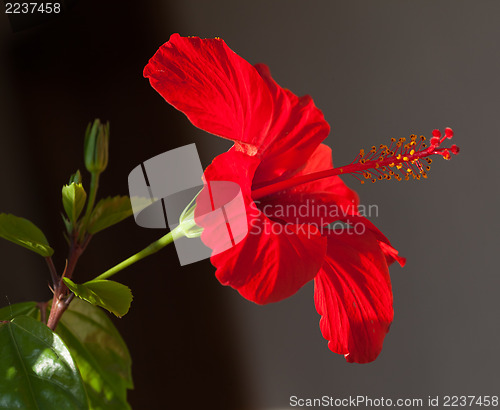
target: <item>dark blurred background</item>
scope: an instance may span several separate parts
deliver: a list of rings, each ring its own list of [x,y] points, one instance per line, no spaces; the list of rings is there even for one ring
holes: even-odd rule
[[[60,188],[77,168],[84,169],[82,158],[83,133],[88,122],[97,117],[111,122],[111,161],[102,178],[101,195],[127,194],[127,174],[143,160],[178,146],[196,142],[204,167],[230,144],[194,128],[182,115],[165,103],[142,76],[142,69],[156,50],[173,32],[204,37],[221,36],[232,49],[252,63],[268,63],[275,79],[298,95],[311,94],[333,129],[326,143],[332,146],[336,164],[349,163],[360,149],[413,133],[429,135],[433,128],[453,127],[462,152],[449,163],[436,158],[428,180],[359,185],[352,177],[344,180],[358,191],[363,202],[379,206],[379,217],[371,219],[409,260],[405,268],[391,267],[396,318],[379,359],[368,365],[348,365],[343,358],[330,352],[320,333],[310,284],[285,302],[262,307],[243,300],[236,292],[217,283],[209,260],[180,268],[173,246],[119,274],[117,278],[132,288],[135,297],[130,313],[116,323],[132,351],[135,389],[128,394],[134,409],[273,409],[289,407],[289,396],[307,397],[360,395],[400,398],[440,395],[498,395],[500,383],[499,267],[494,255],[498,252],[499,204],[497,173],[499,142],[497,126],[500,104],[500,3],[494,0],[350,1],[257,1],[247,2],[186,0],[175,2],[79,1],[58,18],[14,32],[5,13],[0,18],[0,211],[27,217],[43,229],[55,250],[56,267],[63,269],[66,250],[62,234]],[[48,276],[42,259],[5,241],[0,242],[0,306],[27,300],[48,300]],[[150,243],[164,233],[140,228],[131,219],[95,237],[76,271],[77,280],[90,279]]]

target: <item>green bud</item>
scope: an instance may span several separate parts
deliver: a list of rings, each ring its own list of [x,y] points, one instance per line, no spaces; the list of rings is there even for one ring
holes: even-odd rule
[[[84,153],[85,166],[90,173],[101,173],[106,169],[108,162],[109,131],[109,122],[105,124],[101,124],[100,120],[96,119],[93,124],[89,123],[85,134]]]

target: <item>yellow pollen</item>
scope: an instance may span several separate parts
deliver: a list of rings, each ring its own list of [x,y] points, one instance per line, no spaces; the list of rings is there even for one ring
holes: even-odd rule
[[[412,171],[411,168],[407,168],[406,172],[409,173],[413,172]]]
[[[416,152],[415,151],[413,148],[410,152],[410,155],[412,155]]]
[[[404,161],[408,161],[410,159],[406,156],[404,156],[403,159]]]
[[[396,156],[396,160],[397,158],[398,160],[401,159],[402,155],[401,157],[401,154],[399,154]]]
[[[402,164],[397,164],[396,167],[398,170],[402,168]]]

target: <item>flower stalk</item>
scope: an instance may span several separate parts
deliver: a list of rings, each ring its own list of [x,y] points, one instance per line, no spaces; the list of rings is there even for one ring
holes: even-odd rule
[[[190,229],[195,226],[194,219],[186,220],[161,238],[152,243],[142,250],[116,265],[95,278],[92,280],[102,280],[107,279],[124,269],[149,256],[159,251],[180,237],[186,236]]]

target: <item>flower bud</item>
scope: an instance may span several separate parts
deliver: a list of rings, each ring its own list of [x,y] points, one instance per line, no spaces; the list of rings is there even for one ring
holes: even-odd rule
[[[101,124],[100,120],[96,119],[93,124],[89,123],[85,134],[84,153],[85,166],[90,173],[101,173],[106,169],[108,162],[109,131],[109,122],[105,124]]]

